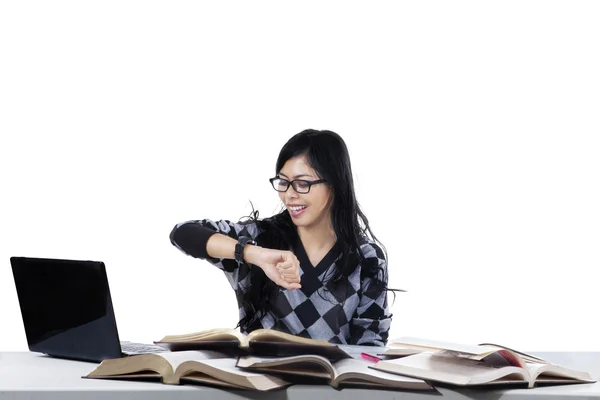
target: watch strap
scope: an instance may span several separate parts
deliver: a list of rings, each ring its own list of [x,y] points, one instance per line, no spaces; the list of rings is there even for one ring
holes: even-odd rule
[[[245,261],[243,257],[243,254],[244,248],[247,244],[251,244],[256,245],[256,241],[252,240],[250,237],[242,236],[238,238],[238,243],[236,243],[234,257],[235,255],[235,260],[240,263],[244,263]]]

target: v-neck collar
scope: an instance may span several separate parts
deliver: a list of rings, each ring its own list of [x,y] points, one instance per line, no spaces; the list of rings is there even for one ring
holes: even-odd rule
[[[341,246],[338,240],[320,261],[316,266],[313,266],[308,256],[299,236],[297,238],[296,249],[295,253],[298,259],[304,274],[318,276],[322,274],[325,270],[331,266],[338,257],[341,250]]]

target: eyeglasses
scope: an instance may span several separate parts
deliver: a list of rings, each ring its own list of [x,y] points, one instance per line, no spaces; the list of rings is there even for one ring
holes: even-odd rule
[[[290,184],[297,193],[305,194],[310,192],[311,186],[317,184],[326,182],[326,180],[324,179],[312,181],[302,180],[294,180],[290,181],[277,177],[269,179],[274,189],[279,192],[285,192],[289,189]]]

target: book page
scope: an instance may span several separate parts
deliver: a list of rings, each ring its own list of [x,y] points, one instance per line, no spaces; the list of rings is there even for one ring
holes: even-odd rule
[[[219,379],[227,383],[248,388],[255,388],[261,390],[267,390],[288,385],[290,384],[283,379],[259,372],[249,371],[236,367],[237,358],[218,358],[199,361],[189,361],[181,364],[176,374],[182,378],[186,376],[190,373],[194,374],[201,372],[214,378]],[[193,364],[201,363],[201,368]]]
[[[512,366],[498,367],[479,361],[454,356],[431,353],[421,353],[414,355],[392,360],[381,361],[371,367],[386,372],[401,374],[422,379],[449,383],[459,385],[478,385],[489,384],[502,378],[507,378],[518,381],[529,382],[529,374],[521,368]]]
[[[184,362],[191,361],[201,361],[203,362],[207,360],[223,358],[226,356],[221,353],[207,350],[201,351],[188,351],[166,352],[159,353],[159,355],[168,361],[172,366],[173,370],[176,370],[178,366]]]
[[[532,363],[548,363],[548,362],[538,357],[509,348],[508,347],[490,343],[483,343],[478,345],[480,346],[493,347],[510,351],[510,352],[518,354],[525,362]]]
[[[380,356],[397,357],[402,357],[420,353],[424,351],[436,351],[434,350],[425,350],[424,348],[410,347],[391,347],[380,353],[376,354]],[[444,351],[443,349],[439,351]]]
[[[414,347],[433,350],[447,350],[462,353],[470,354],[479,357],[472,357],[475,359],[480,359],[494,352],[498,351],[498,347],[490,346],[473,345],[449,342],[412,337],[403,337],[390,343],[389,347]]]
[[[237,358],[218,358],[220,359],[205,360],[203,363],[211,366],[222,371],[241,376],[247,377],[256,376],[260,376],[264,375],[263,373],[244,370],[236,367],[237,362]]]
[[[358,379],[384,385],[389,384],[393,382],[398,383],[425,383],[422,379],[413,378],[377,370],[370,368],[375,363],[351,358],[340,360],[334,364],[335,374],[334,380],[342,381],[347,379],[352,380]]]
[[[307,338],[269,329],[260,329],[254,331],[247,335],[246,341],[283,342],[303,344],[309,345],[331,347],[335,345],[326,341]]]
[[[238,330],[223,328],[217,328],[204,331],[186,334],[174,335],[168,335],[156,342],[183,342],[206,341],[236,340],[240,342],[244,340],[244,335]]]
[[[287,373],[295,373],[299,374],[308,373],[317,373],[325,371],[330,379],[334,374],[334,368],[330,361],[324,357],[316,355],[299,355],[301,356],[278,357],[268,357],[250,356],[240,357],[236,365],[241,368],[254,368],[269,369],[274,372],[283,371]]]
[[[127,375],[137,373],[149,373],[152,371],[158,374],[164,379],[170,380],[173,370],[171,364],[160,354],[141,354],[135,356],[110,359],[103,360],[93,371],[89,373],[86,377],[91,378],[99,378],[122,375]]]
[[[526,363],[517,355],[514,353],[501,349],[484,357],[480,361],[490,364],[496,367],[513,366],[519,367],[527,369]],[[457,355],[461,357],[461,354]]]
[[[566,380],[588,382],[596,382],[589,373],[570,369],[556,365],[548,364],[530,363],[532,364],[527,364],[530,374],[535,381],[548,382],[563,382]]]

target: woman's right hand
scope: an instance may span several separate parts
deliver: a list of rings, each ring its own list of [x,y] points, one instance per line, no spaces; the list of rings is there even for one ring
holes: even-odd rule
[[[299,266],[299,262],[295,255],[290,251],[276,250],[264,248],[257,246],[249,245],[244,247],[244,259],[250,263],[259,267],[265,272],[266,276],[279,286],[289,290],[297,289],[301,288],[300,281]]]

